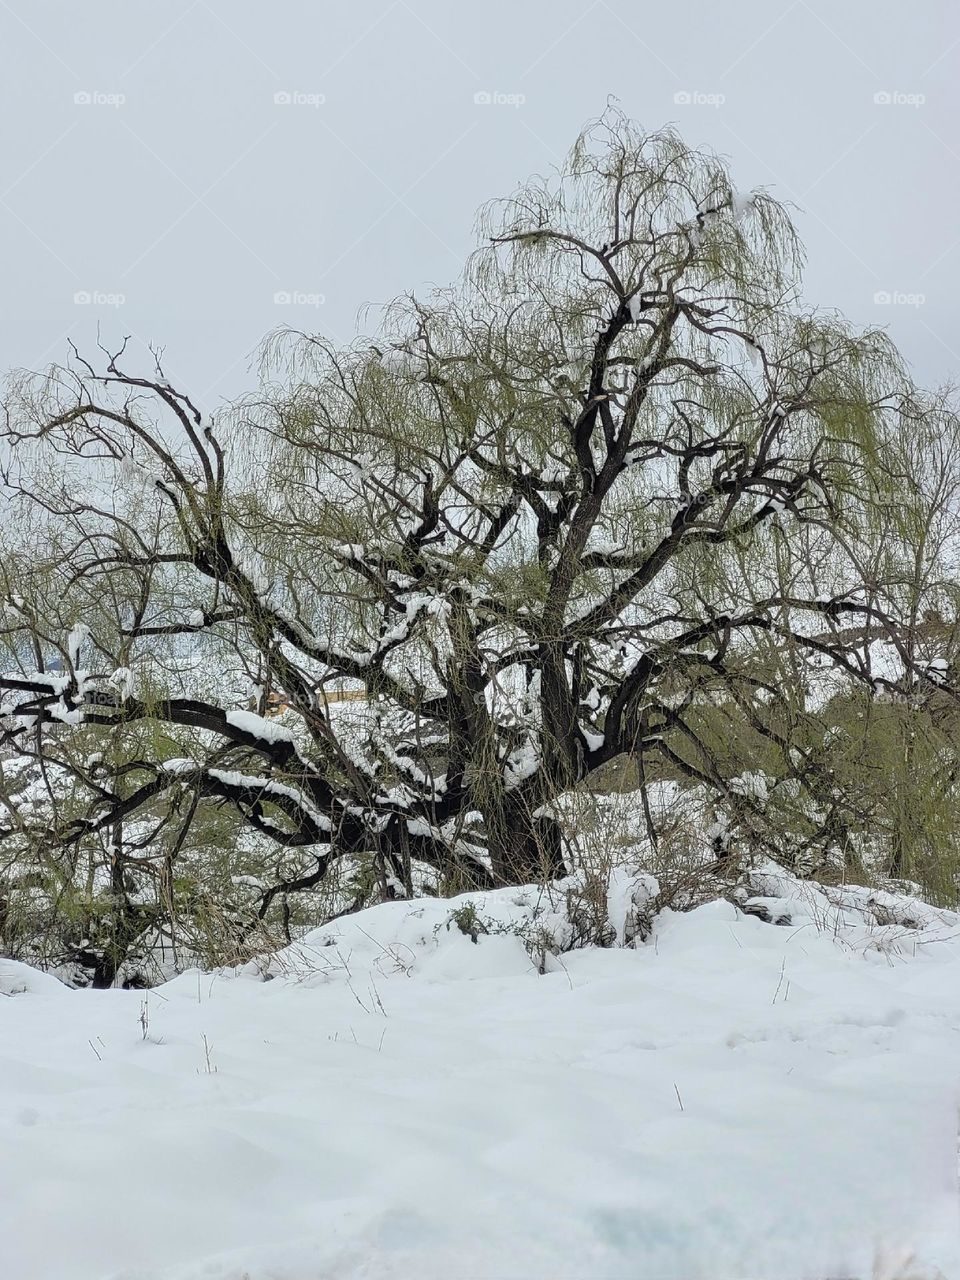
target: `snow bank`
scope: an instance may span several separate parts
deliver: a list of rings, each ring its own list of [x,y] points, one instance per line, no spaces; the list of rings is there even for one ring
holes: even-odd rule
[[[263,965],[214,974],[187,973],[149,993],[74,991],[10,961],[0,965],[0,1274],[14,1280],[619,1280],[822,1280],[841,1277],[930,1280],[960,1276],[956,1172],[957,1065],[960,1060],[960,930],[948,912],[907,923],[878,923],[876,911],[903,915],[906,899],[863,891],[807,889],[769,866],[743,887],[746,911],[725,900],[648,920],[650,881],[617,877],[600,912],[624,946],[578,947],[578,885],[391,903],[328,924]],[[542,928],[564,945],[542,966],[530,938]],[[791,927],[775,927],[750,910],[761,901],[791,915]],[[899,945],[870,948],[866,939],[893,927],[901,932]]]
[[[798,879],[771,861],[744,874],[731,897],[745,912],[777,925],[829,934],[839,945],[884,955],[909,951],[915,955],[918,946],[926,947],[960,937],[960,913],[936,908],[914,896],[896,894],[879,889],[845,885],[829,886]]]
[[[68,989],[56,978],[14,960],[0,957],[0,996],[14,996],[24,994],[55,994]]]
[[[650,915],[658,888],[655,878],[618,867],[602,885],[581,873],[546,886],[534,885],[467,894],[451,899],[428,898],[386,903],[319,927],[300,941],[270,957],[251,962],[237,972],[268,977],[285,976],[307,984],[345,978],[352,966],[385,974],[396,971],[432,980],[450,981],[528,974],[532,966],[538,972],[557,972],[562,968],[561,955],[587,945],[625,945],[647,935],[652,925]]]

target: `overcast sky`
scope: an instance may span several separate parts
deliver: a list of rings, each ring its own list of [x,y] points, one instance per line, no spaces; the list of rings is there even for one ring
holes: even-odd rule
[[[629,114],[651,129],[675,121],[689,140],[728,155],[740,190],[762,185],[794,204],[809,254],[807,294],[817,304],[839,307],[858,323],[885,323],[927,385],[960,375],[960,87],[960,7],[955,0],[826,0],[645,3],[641,0],[491,0],[465,6],[450,0],[172,0],[149,4],[136,0],[0,0],[3,167],[0,184],[4,305],[0,365],[38,367],[66,356],[68,337],[85,350],[125,334],[165,347],[167,372],[208,408],[253,386],[250,357],[265,333],[284,323],[350,340],[362,306],[456,277],[473,242],[474,212],[482,202],[558,162],[580,129],[614,94]]]

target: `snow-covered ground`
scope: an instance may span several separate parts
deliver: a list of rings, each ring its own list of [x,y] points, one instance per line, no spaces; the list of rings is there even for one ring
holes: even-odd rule
[[[506,891],[476,901],[493,923],[475,941],[450,922],[450,902],[390,903],[327,926],[273,961],[270,981],[255,967],[217,975],[188,973],[149,993],[73,991],[25,966],[0,960],[0,1273],[7,1280],[692,1280],[960,1277],[957,1181],[957,1084],[960,1073],[960,919],[942,916],[917,932],[794,907],[791,926],[770,925],[720,900],[684,914],[666,912],[636,947],[576,950],[537,969],[519,937],[495,931],[521,910]]]

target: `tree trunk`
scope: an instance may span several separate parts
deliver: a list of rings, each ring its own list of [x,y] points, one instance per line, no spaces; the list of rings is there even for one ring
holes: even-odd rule
[[[491,863],[496,880],[503,885],[538,883],[561,876],[565,873],[560,826],[554,818],[546,816],[533,817],[527,804],[510,799],[509,795],[498,800],[488,797],[482,808]]]

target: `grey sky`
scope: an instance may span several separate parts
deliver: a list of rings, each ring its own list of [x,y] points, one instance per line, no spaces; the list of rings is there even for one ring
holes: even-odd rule
[[[249,357],[265,333],[282,322],[350,339],[360,306],[455,276],[472,244],[475,208],[559,160],[586,119],[600,113],[609,93],[648,128],[674,120],[690,140],[728,154],[740,189],[763,185],[799,206],[797,220],[809,252],[807,295],[864,323],[886,323],[924,383],[952,380],[960,374],[960,140],[957,136],[960,9],[953,0],[824,0],[643,3],[620,0],[491,0],[466,6],[446,0],[263,1],[0,0],[3,165],[0,189],[4,299],[0,367],[38,366],[66,355],[68,336],[84,350],[127,334],[165,347],[167,372],[209,407],[252,386]]]

